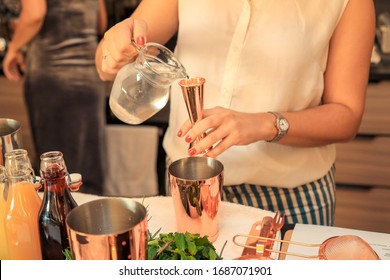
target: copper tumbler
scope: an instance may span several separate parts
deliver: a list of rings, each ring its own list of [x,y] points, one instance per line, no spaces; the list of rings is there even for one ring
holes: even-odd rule
[[[5,153],[13,150],[23,148],[22,138],[21,125],[18,121],[11,119],[4,118],[0,118],[0,165],[4,165],[5,157]]]
[[[188,157],[172,162],[168,169],[170,186],[174,207],[178,232],[198,233],[202,236],[207,236],[212,243],[217,239],[219,230],[219,216],[224,174],[223,176],[224,167],[222,163],[216,159],[205,157]]]
[[[143,260],[147,259],[147,212],[145,207],[140,203],[130,199],[114,198],[104,198],[85,203],[73,209],[68,215],[66,219],[67,230],[72,258],[78,260]]]

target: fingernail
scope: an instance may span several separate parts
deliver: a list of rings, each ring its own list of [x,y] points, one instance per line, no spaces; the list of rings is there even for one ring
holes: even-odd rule
[[[138,46],[139,44],[141,46],[145,44],[145,37],[144,36],[140,36],[136,38],[136,42]]]
[[[188,150],[189,157],[190,156],[194,156],[196,153],[196,149],[194,148],[192,148]]]
[[[182,131],[180,129],[177,134],[178,137],[181,137],[182,135]]]
[[[192,138],[190,136],[186,136],[185,141],[188,143],[192,142]]]

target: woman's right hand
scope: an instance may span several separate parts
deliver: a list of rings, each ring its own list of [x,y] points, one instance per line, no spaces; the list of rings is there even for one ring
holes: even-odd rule
[[[11,80],[12,81],[21,81],[22,77],[22,74],[26,71],[26,67],[23,54],[21,51],[15,50],[11,47],[11,44],[9,44],[8,50],[3,60],[3,71],[7,79]]]
[[[113,80],[117,72],[125,65],[132,62],[138,54],[138,51],[132,42],[135,42],[138,46],[142,46],[146,42],[147,28],[146,22],[138,19],[128,18],[118,23],[105,32],[104,37],[101,41],[96,52],[95,60],[97,68],[101,78],[104,80]]]

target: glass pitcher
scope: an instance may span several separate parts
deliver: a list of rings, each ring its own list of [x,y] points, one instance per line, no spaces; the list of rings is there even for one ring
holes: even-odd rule
[[[169,89],[171,85],[175,80],[187,77],[186,70],[169,49],[157,43],[147,43],[138,49],[139,53],[134,63],[128,64],[121,68],[116,77],[110,94],[109,105],[115,116],[122,121],[129,124],[139,124],[145,121],[161,110],[167,103],[169,99]]]

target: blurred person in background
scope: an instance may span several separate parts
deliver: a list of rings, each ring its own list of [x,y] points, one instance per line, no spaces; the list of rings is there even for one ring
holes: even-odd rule
[[[38,157],[45,152],[55,150],[61,151],[64,155],[69,172],[81,173],[83,180],[83,186],[80,190],[87,193],[101,194],[104,187],[104,179],[106,161],[105,150],[106,99],[105,84],[99,78],[94,63],[94,54],[100,37],[107,28],[107,14],[104,0],[50,0],[22,0],[20,13],[16,29],[9,44],[3,62],[3,70],[6,77],[10,80],[24,83],[24,95],[32,131],[34,143]],[[33,165],[38,169],[38,162]]]

